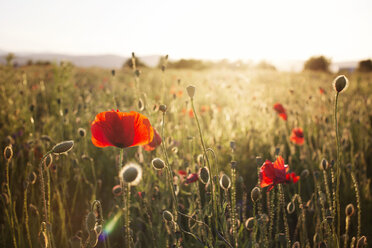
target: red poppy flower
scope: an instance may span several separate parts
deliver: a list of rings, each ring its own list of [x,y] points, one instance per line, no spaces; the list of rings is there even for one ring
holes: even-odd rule
[[[183,170],[178,170],[178,174],[183,177],[187,175],[187,172]]]
[[[98,113],[91,125],[92,139],[93,144],[98,147],[117,146],[115,147],[123,148],[141,145],[145,145],[149,143],[153,140],[154,132],[149,120],[142,114],[132,111],[128,113],[126,112],[115,111],[109,111]]]
[[[292,131],[292,133],[290,139],[292,142],[298,145],[303,145],[304,141],[304,136],[302,128],[294,128]]]
[[[273,164],[270,160],[266,160],[260,169],[259,178],[260,176],[260,184],[261,188],[265,187],[270,186],[268,190],[270,191],[276,184],[294,182],[292,183],[296,183],[299,179],[299,175],[298,177],[294,172],[290,173],[288,173],[289,167],[288,165],[284,165],[284,159],[280,156],[279,155],[274,163]]]
[[[324,93],[325,95],[325,90],[321,87],[319,87],[319,93],[323,95]]]
[[[287,120],[287,116],[286,111],[282,105],[283,104],[277,103],[275,103],[273,107],[274,109],[282,119],[286,121]]]
[[[144,150],[148,151],[152,151],[161,144],[162,140],[161,136],[160,136],[156,130],[157,129],[153,129],[154,133],[154,135],[152,141],[150,143],[143,146]]]
[[[188,175],[186,179],[186,182],[184,183],[189,184],[195,182],[198,180],[198,174],[196,173],[192,173]]]

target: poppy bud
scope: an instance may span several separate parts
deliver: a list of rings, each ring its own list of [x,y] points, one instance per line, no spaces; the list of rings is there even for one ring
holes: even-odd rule
[[[86,135],[86,130],[83,128],[79,128],[78,131],[78,135],[79,133],[80,137],[85,137]]]
[[[94,229],[96,222],[96,217],[94,213],[93,212],[89,212],[89,213],[86,218],[86,227],[87,231],[94,230]]]
[[[112,188],[112,193],[116,196],[120,196],[122,193],[122,187],[119,185],[117,185]]]
[[[261,189],[258,187],[254,187],[251,192],[251,198],[253,202],[256,202],[260,197],[261,193]]]
[[[196,90],[195,86],[191,85],[190,85],[186,88],[188,93],[188,94],[191,99],[193,98],[195,93],[195,88]]]
[[[140,98],[138,101],[138,107],[139,111],[143,111],[145,108],[145,106],[142,99]]]
[[[288,203],[287,208],[287,212],[290,214],[294,213],[295,209],[295,205],[292,201]]]
[[[164,113],[167,111],[167,106],[163,104],[159,106],[159,110]]]
[[[297,242],[293,243],[292,248],[300,248],[301,247],[299,241],[295,241]]]
[[[345,213],[347,217],[348,216],[351,217],[354,213],[354,209],[355,211],[353,204],[348,204],[345,209]]]
[[[114,69],[111,71],[112,76],[115,76],[116,72]]]
[[[155,170],[162,170],[165,166],[165,164],[163,160],[159,158],[154,158],[151,163]]]
[[[334,168],[333,167],[335,164],[335,160],[331,160],[330,165],[329,163],[330,168]]]
[[[308,169],[304,169],[301,173],[300,176],[302,178],[306,178],[309,174],[309,170]]]
[[[358,240],[357,245],[356,247],[358,248],[367,247],[367,238],[364,236],[363,236]]]
[[[133,185],[137,185],[141,179],[142,177],[142,168],[138,165],[134,163],[129,163],[122,168],[119,175],[124,182]]]
[[[204,163],[204,155],[203,154],[199,154],[197,157],[197,162],[199,166],[202,166]]]
[[[236,149],[236,145],[235,141],[230,141],[230,147],[233,151],[234,150]]]
[[[321,166],[323,170],[327,170],[328,166],[328,161],[327,160],[323,158],[321,164]]]
[[[275,150],[275,155],[278,156],[280,152],[280,147],[276,147]]]
[[[337,77],[336,78],[333,82],[333,86],[335,90],[339,93],[347,89],[349,83],[347,78],[343,75],[341,75]]]
[[[165,221],[172,222],[173,220],[173,216],[171,212],[167,210],[166,210],[164,211],[163,212],[163,218]]]
[[[232,169],[236,169],[237,165],[237,162],[236,161],[232,161],[230,162]]]
[[[52,152],[56,154],[58,154],[65,153],[71,150],[74,144],[74,141],[72,140],[68,140],[70,141],[64,141],[57,144],[52,148]]]
[[[207,184],[209,181],[209,177],[210,177],[209,173],[209,169],[206,167],[204,167],[200,169],[199,176],[200,179],[203,184]]]
[[[220,177],[220,185],[224,190],[228,190],[231,186],[231,181],[229,177],[225,174],[223,173]]]
[[[5,147],[4,151],[4,155],[5,159],[9,162],[11,159],[13,155],[13,152],[12,147],[13,146],[9,145]]]
[[[248,231],[252,231],[254,227],[255,223],[255,221],[254,217],[251,217],[247,219],[245,223],[245,226]]]

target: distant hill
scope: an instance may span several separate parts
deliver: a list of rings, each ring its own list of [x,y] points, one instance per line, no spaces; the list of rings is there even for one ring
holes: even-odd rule
[[[15,57],[14,62],[20,65],[23,65],[27,63],[27,61],[32,60],[33,62],[40,61],[47,61],[59,63],[61,61],[70,61],[75,65],[79,67],[91,67],[114,68],[120,68],[123,64],[129,57],[125,57],[116,55],[69,55],[53,53],[15,53]],[[139,57],[145,64],[151,67],[155,67],[158,63],[160,56],[155,55],[151,56],[147,56]],[[9,53],[0,49],[0,64],[6,64],[5,56]]]

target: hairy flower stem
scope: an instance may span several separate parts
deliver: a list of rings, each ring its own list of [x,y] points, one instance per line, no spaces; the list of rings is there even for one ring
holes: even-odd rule
[[[9,160],[7,160],[6,165],[6,187],[9,199],[10,216],[10,220],[11,230],[13,240],[13,244],[15,248],[17,247],[16,235],[14,227],[14,223],[13,208],[13,202],[12,200],[10,188],[9,183],[10,185],[9,176]]]
[[[130,184],[126,184],[127,187],[126,192],[126,199],[125,216],[126,214],[125,221],[126,235],[127,247],[130,248],[131,246],[131,238],[130,221],[130,202],[131,188]]]
[[[212,171],[211,167],[207,153],[207,150],[204,141],[200,125],[197,113],[196,113],[194,105],[193,98],[189,98],[191,99],[191,105],[194,115],[197,125],[199,133],[201,143],[203,150],[204,156],[206,159],[209,171],[210,171],[209,175],[211,184],[212,196],[213,218],[214,222],[212,225],[213,226],[217,229],[218,229],[218,222],[217,217],[218,219],[217,212],[217,207],[215,197],[215,187],[214,183],[212,179],[213,179]]]
[[[360,194],[354,171],[352,171],[351,174],[352,179],[355,192],[356,196],[357,204],[357,217],[358,221],[357,234],[357,240],[359,240],[361,231],[361,213],[360,198]]]
[[[238,245],[237,228],[236,224],[237,224],[236,216],[237,218],[236,211],[236,169],[234,168],[231,169],[231,173],[232,179],[231,177],[232,182],[231,191],[231,210],[232,228],[232,234],[234,242],[234,247],[237,247]]]
[[[287,248],[290,248],[291,246],[291,242],[289,232],[289,227],[286,215],[285,202],[284,195],[283,191],[282,186],[280,183],[278,186],[279,187],[279,191],[280,201],[282,209],[283,215],[283,219],[285,230],[285,234],[287,242]]]
[[[40,184],[42,196],[43,212],[43,222],[45,222],[47,226],[50,225],[49,219],[48,210],[47,206],[49,206],[49,202],[48,204],[49,199],[46,199],[45,184],[45,182],[43,172],[43,167],[44,161],[47,156],[52,153],[52,151],[48,151],[42,158],[39,164],[39,168]],[[51,248],[52,246],[53,248],[53,243],[52,241],[53,239],[51,231],[51,228],[46,228],[46,233],[48,241],[50,241]]]
[[[337,222],[337,236],[339,240],[340,238],[340,224],[341,226],[340,219],[340,204],[339,195],[340,175],[340,151],[339,132],[338,128],[337,111],[337,107],[339,92],[337,92],[336,95],[335,99],[334,116],[335,125],[336,139],[337,148],[336,165],[336,202]]]
[[[24,201],[23,206],[24,204],[24,208],[25,220],[24,218],[25,224],[26,232],[28,244],[29,247],[32,248],[32,244],[30,232],[29,225],[29,221],[27,201],[27,186],[26,189],[24,191]]]
[[[178,202],[173,183],[173,174],[169,161],[168,156],[164,142],[162,142],[161,145],[162,150],[165,158],[165,162],[167,167],[168,179],[169,184],[173,199],[173,210],[175,218],[175,222],[177,223],[178,217]],[[161,137],[164,139],[164,135],[165,117],[165,112],[163,112],[162,121]]]

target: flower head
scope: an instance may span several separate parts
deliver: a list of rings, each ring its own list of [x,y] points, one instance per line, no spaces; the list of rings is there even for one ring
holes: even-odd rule
[[[262,166],[261,166],[259,175],[260,179],[260,184],[261,188],[265,187],[270,186],[268,190],[270,191],[276,184],[293,182],[294,183],[295,183],[301,178],[294,173],[288,173],[289,167],[288,165],[284,165],[284,159],[280,156],[279,155],[274,163],[273,164],[270,160],[266,160]]]
[[[304,141],[304,134],[302,128],[294,128],[292,131],[292,133],[290,139],[293,143],[299,145],[303,145]]]
[[[148,118],[141,114],[133,111],[129,112],[121,112],[117,111],[108,111],[99,113],[91,125],[92,139],[93,144],[98,147],[117,146],[115,147],[123,148],[148,144],[153,140],[154,132],[152,127]]]
[[[283,105],[279,103],[275,103],[273,107],[276,112],[278,113],[279,117],[286,121],[287,120],[287,116],[286,111],[283,106]]]

